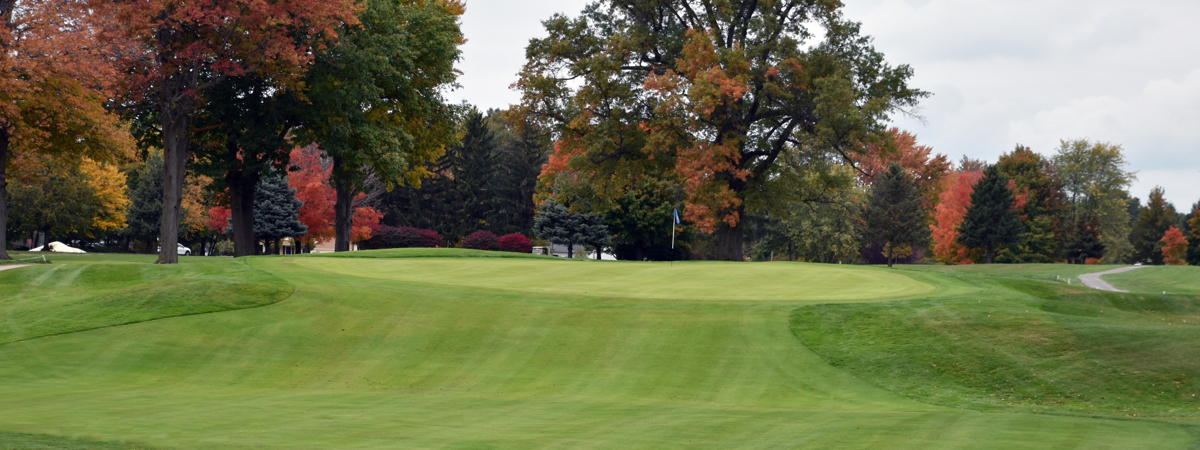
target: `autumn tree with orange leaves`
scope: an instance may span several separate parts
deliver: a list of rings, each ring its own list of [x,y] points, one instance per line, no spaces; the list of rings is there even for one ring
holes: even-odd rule
[[[934,213],[935,223],[931,225],[934,255],[937,259],[947,264],[971,264],[977,261],[980,255],[978,250],[969,248],[957,241],[960,232],[958,229],[971,203],[971,198],[976,183],[983,178],[983,170],[964,170],[960,169],[947,176],[942,183],[943,187]]]
[[[0,0],[0,140],[0,260],[11,259],[4,248],[7,241],[7,172],[20,154],[83,157],[102,162],[112,160],[114,155],[127,156],[131,146],[128,134],[115,117],[103,108],[118,73],[109,60],[122,50],[120,40],[102,45],[98,36],[113,26],[112,18],[96,14],[87,1],[65,0]]]
[[[1166,265],[1187,265],[1186,257],[1189,246],[1189,242],[1180,229],[1172,225],[1166,232],[1161,240],[1163,258]]]
[[[207,91],[233,77],[262,73],[284,87],[299,81],[316,51],[328,40],[336,38],[340,25],[356,22],[356,4],[351,0],[149,0],[136,2],[103,2],[101,11],[122,26],[114,38],[132,41],[137,47],[119,60],[125,77],[122,84],[122,104],[149,125],[143,135],[152,145],[161,147],[165,157],[159,264],[171,264],[179,262],[175,250],[179,237],[185,172],[192,152],[189,143],[193,121]]]
[[[549,37],[531,40],[517,87],[524,94],[519,110],[526,118],[560,136],[554,157],[539,181],[543,194],[560,197],[559,202],[585,204],[596,212],[606,212],[627,191],[668,181],[684,191],[684,217],[699,229],[716,235],[718,259],[743,260],[743,224],[749,193],[767,189],[768,183],[789,183],[785,162],[835,158],[850,163],[867,143],[882,142],[888,116],[912,107],[927,94],[906,85],[913,72],[908,66],[889,66],[855,24],[841,17],[840,2],[832,0],[604,0],[587,7],[577,19],[558,15],[544,23]]]

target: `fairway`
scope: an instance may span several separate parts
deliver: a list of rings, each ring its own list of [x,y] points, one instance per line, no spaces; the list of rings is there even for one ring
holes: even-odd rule
[[[859,302],[931,296],[963,291],[964,282],[929,273],[804,264],[666,264],[566,261],[549,259],[260,257],[243,259],[188,258],[175,268],[181,277],[207,264],[280,279],[296,292],[288,298],[249,308],[170,318],[0,344],[0,448],[141,448],[895,448],[899,449],[988,448],[1185,449],[1196,441],[1188,423],[1035,414],[1025,410],[976,411],[919,401],[868,382],[852,372],[832,366],[802,344],[788,324],[794,310],[831,302]],[[104,257],[64,259],[42,282],[85,288],[82,276],[68,279],[76,266],[104,264]],[[5,290],[35,276],[5,279]]]

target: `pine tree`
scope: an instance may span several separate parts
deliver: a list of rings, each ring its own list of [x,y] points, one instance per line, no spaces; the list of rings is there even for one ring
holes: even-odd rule
[[[1090,258],[1103,258],[1105,249],[1100,236],[1098,218],[1094,217],[1085,222],[1082,217],[1076,224],[1073,232],[1065,244],[1064,253],[1070,263],[1083,264]]]
[[[132,191],[130,198],[131,202],[126,214],[128,226],[124,232],[129,238],[146,242],[146,252],[154,251],[153,240],[159,237],[162,212],[162,197],[164,178],[162,154],[151,153],[147,159],[145,168],[139,172],[137,182]]]
[[[1160,187],[1155,187],[1141,210],[1128,239],[1133,246],[1133,261],[1155,265],[1164,265],[1164,258],[1162,252],[1161,238],[1171,226],[1176,225],[1177,215],[1174,207],[1167,203],[1164,197],[1165,191]]]
[[[865,236],[886,249],[888,266],[892,267],[895,261],[897,248],[922,246],[927,245],[930,240],[930,229],[925,223],[928,213],[922,207],[924,196],[919,185],[898,163],[892,163],[884,174],[874,180],[868,204],[863,214]]]
[[[983,178],[976,186],[971,196],[971,204],[959,228],[958,241],[966,246],[985,250],[988,265],[993,263],[995,250],[999,247],[1016,242],[1022,231],[1021,223],[1014,209],[1014,195],[1008,187],[1008,179],[993,165],[985,169]]]
[[[274,252],[279,252],[282,238],[302,236],[307,233],[308,227],[301,223],[298,218],[299,212],[304,203],[295,197],[295,190],[290,188],[286,178],[279,176],[269,176],[261,179],[258,184],[255,195],[254,233],[256,238],[274,243]]]
[[[997,163],[997,169],[1015,185],[1022,200],[1018,212],[1023,225],[1023,231],[1015,243],[997,251],[997,260],[1002,262],[1025,263],[1051,263],[1059,256],[1061,243],[1070,233],[1071,221],[1067,219],[1068,205],[1061,180],[1056,174],[1050,161],[1026,147],[1018,146],[1012,152],[1002,156]]]

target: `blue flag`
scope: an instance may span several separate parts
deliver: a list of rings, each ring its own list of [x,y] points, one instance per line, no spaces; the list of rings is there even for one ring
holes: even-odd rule
[[[675,208],[674,213],[675,224],[680,224],[680,220],[677,208],[676,210]]]

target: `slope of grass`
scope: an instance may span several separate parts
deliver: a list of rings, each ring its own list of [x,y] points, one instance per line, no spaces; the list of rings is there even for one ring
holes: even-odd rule
[[[177,316],[230,310],[259,306],[279,301],[292,292],[291,286],[267,273],[249,268],[244,263],[227,259],[185,258],[183,264],[171,266],[152,265],[153,256],[66,255],[55,255],[56,263],[0,271],[0,318],[0,344],[38,337]]]
[[[1179,294],[1200,296],[1200,272],[1195,267],[1183,266],[1156,266],[1144,268],[1130,272],[1104,276],[1105,280],[1116,287],[1133,292],[1158,293],[1165,291],[1169,294]]]
[[[1055,283],[996,277],[979,270],[970,278],[987,289],[985,295],[876,304],[824,305],[800,308],[792,313],[792,329],[799,339],[830,363],[887,390],[934,404],[998,411],[1022,411],[1129,417],[1158,417],[1192,421],[1200,419],[1200,311],[1200,296],[1107,293]],[[1183,283],[1200,274],[1194,270],[1172,272]]]
[[[1028,414],[1018,410],[989,413],[936,406],[889,392],[826,363],[794,338],[788,324],[789,311],[830,301],[872,301],[916,295],[951,299],[975,288],[969,281],[934,274],[797,264],[723,264],[665,265],[532,260],[421,259],[283,258],[246,259],[250,267],[277,276],[297,288],[292,298],[260,308],[182,317],[0,345],[0,430],[108,441],[130,440],[164,448],[891,448],[899,449],[982,448],[1184,449],[1196,439],[1187,428],[1174,423]],[[532,273],[553,278],[552,285],[511,280]],[[656,286],[682,277],[695,287]],[[597,279],[620,289],[598,295]],[[752,280],[732,289],[721,286],[733,278]],[[842,283],[821,283],[827,277],[841,277]]]

